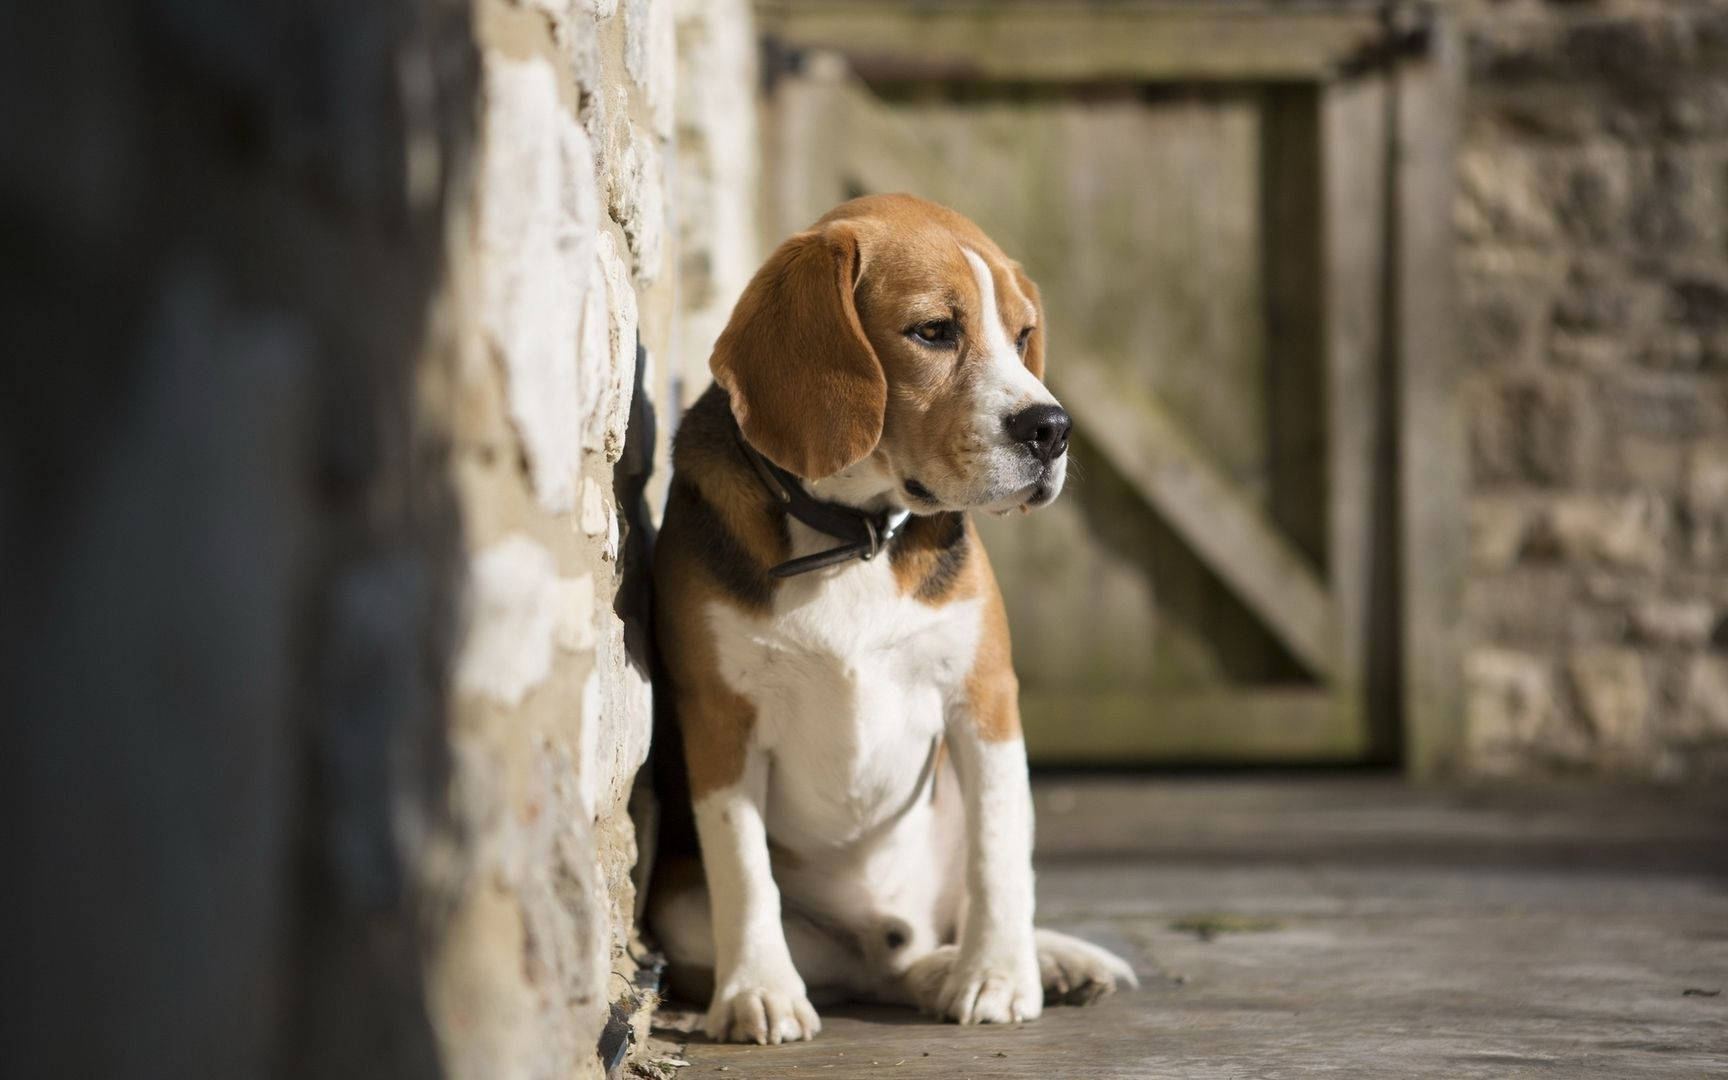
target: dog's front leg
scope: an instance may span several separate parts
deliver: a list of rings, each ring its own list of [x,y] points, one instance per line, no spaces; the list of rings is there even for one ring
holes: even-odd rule
[[[1033,928],[1034,898],[1031,860],[1033,819],[1025,752],[1019,726],[1017,684],[1010,670],[971,680],[966,696],[950,710],[947,732],[965,800],[968,843],[966,872],[967,896],[958,953],[936,999],[937,1015],[963,1023],[1010,1022],[1033,1019],[1042,1012],[1043,994]]]
[[[806,988],[791,959],[782,924],[779,893],[772,876],[764,817],[768,767],[767,754],[750,748],[742,774],[733,784],[708,792],[695,802],[694,810],[710,898],[716,956],[715,991],[706,1020],[706,1033],[717,1041],[752,1041],[761,1044],[810,1039],[821,1029],[818,1017],[807,999]]]

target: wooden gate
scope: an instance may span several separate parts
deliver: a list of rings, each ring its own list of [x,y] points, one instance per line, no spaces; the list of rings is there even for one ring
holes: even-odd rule
[[[1040,281],[1050,326],[1050,384],[1076,419],[1074,478],[1063,500],[1032,517],[982,525],[1008,598],[1030,750],[1042,762],[1402,761],[1416,773],[1443,769],[1455,754],[1460,727],[1458,628],[1463,550],[1463,458],[1450,307],[1450,197],[1453,43],[1430,8],[1374,3],[1139,2],[814,0],[760,5],[767,50],[767,226],[774,238],[802,228],[843,198],[879,191],[915,191],[971,215]]]

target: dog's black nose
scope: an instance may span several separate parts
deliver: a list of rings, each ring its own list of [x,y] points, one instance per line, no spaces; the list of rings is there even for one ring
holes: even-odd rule
[[[1012,438],[1027,445],[1040,460],[1049,462],[1060,456],[1066,451],[1072,425],[1070,416],[1059,406],[1050,404],[1032,406],[1009,416],[1005,422],[1008,432]]]

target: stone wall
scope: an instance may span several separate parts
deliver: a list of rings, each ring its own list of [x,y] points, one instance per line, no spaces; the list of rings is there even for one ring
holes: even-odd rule
[[[701,387],[715,310],[737,291],[749,228],[753,41],[743,0],[454,0],[213,5],[70,1],[8,16],[0,42],[0,209],[9,239],[0,294],[9,357],[0,405],[0,778],[13,879],[0,1037],[6,1075],[579,1077],[599,1074],[596,1045],[613,1002],[631,1006],[635,841],[627,804],[649,737],[647,586],[638,573],[678,395]],[[702,92],[678,91],[680,65]]]
[[[435,970],[433,1017],[454,1076],[580,1076],[591,1070],[607,1002],[634,1009],[637,838],[627,806],[651,731],[645,547],[666,472],[666,438],[686,385],[702,388],[714,328],[703,318],[717,291],[737,292],[729,225],[751,201],[724,157],[754,154],[750,24],[745,4],[486,0],[477,7],[481,130],[471,222],[453,232],[472,247],[451,287],[450,315],[458,345],[450,381],[454,486],[464,515],[466,635],[455,664],[453,806],[467,842],[453,855],[461,883]]]
[[[1472,576],[1467,603],[1474,645],[1467,660],[1470,762],[1481,773],[1582,770],[1656,779],[1720,773],[1728,763],[1728,4],[1679,0],[1604,0],[1598,3],[1474,2],[1463,5],[1469,67],[1456,207],[1472,471]]]

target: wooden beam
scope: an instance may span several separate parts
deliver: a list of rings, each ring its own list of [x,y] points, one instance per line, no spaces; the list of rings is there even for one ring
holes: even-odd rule
[[[1328,580],[1341,635],[1337,688],[1341,707],[1354,711],[1369,728],[1372,756],[1391,761],[1397,752],[1397,632],[1391,600],[1396,594],[1394,528],[1391,407],[1382,376],[1390,361],[1386,355],[1387,85],[1383,76],[1330,83],[1318,96],[1320,257],[1314,293],[1321,310],[1323,408],[1328,484],[1326,507]]]
[[[1270,687],[1257,689],[1196,691],[1164,695],[1131,692],[1025,693],[1020,700],[1028,754],[1041,765],[1072,763],[1228,763],[1356,760],[1365,749],[1362,725],[1338,713],[1329,690],[1306,687]]]
[[[1467,460],[1455,315],[1452,208],[1455,130],[1461,82],[1460,41],[1443,12],[1431,12],[1427,55],[1402,60],[1394,71],[1394,189],[1392,317],[1397,358],[1398,458],[1405,765],[1410,774],[1427,777],[1459,768],[1463,743],[1463,598],[1467,556]],[[1415,17],[1425,10],[1412,7],[1405,12]]]
[[[1088,439],[1289,649],[1317,678],[1332,679],[1337,669],[1337,638],[1331,598],[1311,566],[1287,543],[1258,508],[1243,497],[1207,458],[1181,425],[1150,393],[1113,382],[1096,363],[1069,353],[1051,373],[1052,386]]]
[[[846,53],[854,69],[872,80],[999,80],[1019,82],[1280,81],[1325,80],[1358,64],[1384,40],[1380,4],[1353,0],[1311,5],[1244,0],[942,0],[757,0],[758,25],[785,50],[832,49]]]

